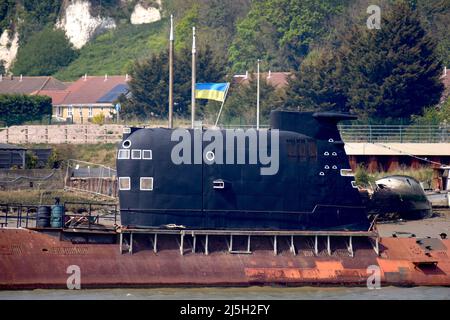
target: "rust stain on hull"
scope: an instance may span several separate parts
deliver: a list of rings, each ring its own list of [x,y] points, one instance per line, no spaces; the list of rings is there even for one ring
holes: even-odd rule
[[[84,288],[92,287],[153,286],[242,286],[271,284],[306,285],[365,285],[368,277],[367,268],[374,265],[380,268],[382,285],[427,285],[450,286],[450,263],[449,254],[450,242],[446,240],[439,240],[439,249],[429,252],[416,243],[415,239],[385,238],[381,239],[382,256],[377,256],[371,247],[355,249],[355,257],[338,255],[324,256],[315,256],[307,253],[295,255],[283,251],[275,257],[272,250],[263,247],[252,254],[231,254],[223,250],[213,251],[209,254],[187,252],[181,257],[179,248],[167,246],[157,253],[147,248],[137,246],[136,254],[120,254],[118,244],[73,244],[38,232],[22,229],[0,229],[0,289],[37,288],[65,288],[68,275],[66,271],[69,265],[78,265],[81,270],[81,283]]]

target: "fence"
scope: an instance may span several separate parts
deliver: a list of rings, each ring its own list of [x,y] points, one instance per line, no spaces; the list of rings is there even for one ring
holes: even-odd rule
[[[64,184],[64,179],[63,172],[58,169],[55,170],[39,169],[13,170],[5,169],[0,169],[0,191],[27,190],[53,190],[62,189]]]
[[[59,229],[65,229],[67,228],[81,230],[113,231],[118,223],[120,218],[117,204],[113,203],[100,203],[78,202],[65,202],[62,219],[63,223]],[[23,228],[37,228],[38,210],[42,205],[5,204],[4,204],[0,204],[0,228],[8,227]]]
[[[105,166],[87,162],[75,160],[68,160],[67,164],[65,181],[64,186],[64,190],[69,190],[85,192],[97,195],[100,195],[112,198],[117,198],[118,195],[117,174],[116,170]]]
[[[450,143],[450,126],[431,126],[412,125],[408,126],[400,125],[341,125],[339,127],[343,140],[348,143],[350,142],[389,143]]]
[[[0,143],[25,144],[87,144],[110,143],[116,143],[121,141],[124,126],[120,125],[55,125],[51,126],[15,126],[7,128],[0,128]],[[450,125],[442,126],[431,126],[412,125],[408,126],[400,125],[342,125],[338,127],[345,142],[394,143],[450,143]],[[224,129],[231,128],[242,128],[246,129],[254,126],[241,126],[223,126]],[[262,128],[267,128],[267,126],[262,126]]]

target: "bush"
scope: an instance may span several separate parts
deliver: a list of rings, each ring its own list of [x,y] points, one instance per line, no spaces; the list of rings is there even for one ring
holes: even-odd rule
[[[38,159],[36,155],[32,152],[31,151],[27,151],[25,157],[25,163],[26,169],[36,169],[38,164]]]
[[[358,186],[365,187],[369,187],[375,180],[375,178],[369,174],[369,172],[363,167],[365,166],[360,165],[356,171],[355,174],[355,180]]]
[[[92,122],[93,124],[102,125],[105,123],[105,115],[103,114],[97,114],[97,115],[93,117]]]
[[[52,112],[52,103],[51,98],[42,96],[10,95],[6,94],[7,95],[0,95],[0,122],[7,126],[18,125],[28,121],[32,121],[41,120],[47,116],[51,116]]]

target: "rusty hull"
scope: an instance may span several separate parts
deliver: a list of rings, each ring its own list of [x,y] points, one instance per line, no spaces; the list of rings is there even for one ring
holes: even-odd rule
[[[255,239],[252,243],[252,254],[231,254],[222,246],[222,242],[212,243],[209,255],[203,254],[200,241],[198,252],[195,253],[187,246],[182,256],[175,238],[161,238],[158,252],[154,254],[148,238],[142,236],[136,239],[134,254],[120,253],[118,244],[74,244],[46,234],[25,229],[0,229],[0,289],[66,288],[67,268],[72,265],[80,266],[81,273],[81,284],[83,288],[101,288],[151,286],[239,286],[262,285],[289,285],[293,286],[318,285],[365,286],[369,275],[367,270],[368,266],[380,266],[382,285],[421,286],[450,286],[450,260],[449,256],[450,240],[428,239],[424,243],[412,238],[381,238],[379,257],[369,243],[355,243],[354,257],[350,257],[346,251],[335,245],[331,256],[326,253],[323,243],[317,256],[310,249],[302,247],[302,243],[296,244],[298,252],[295,256],[280,240],[279,254],[275,255],[269,239]]]

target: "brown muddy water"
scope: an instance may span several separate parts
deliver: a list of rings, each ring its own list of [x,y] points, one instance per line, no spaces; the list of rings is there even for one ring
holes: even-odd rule
[[[306,300],[317,299],[348,300],[352,299],[360,300],[450,300],[450,287],[415,287],[411,288],[389,287],[384,287],[380,289],[370,290],[366,288],[345,288],[337,287],[325,288],[303,287],[299,288],[277,287],[251,287],[249,288],[163,288],[141,289],[113,289],[91,290],[44,290],[22,291],[0,291],[0,300],[20,300],[24,299],[41,300]]]

